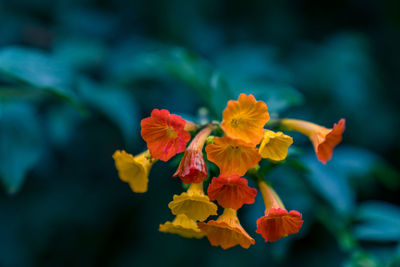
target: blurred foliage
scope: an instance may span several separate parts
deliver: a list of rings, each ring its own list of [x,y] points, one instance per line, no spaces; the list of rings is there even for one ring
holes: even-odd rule
[[[246,265],[265,266],[400,266],[400,211],[398,193],[400,189],[399,160],[399,98],[400,26],[399,1],[282,1],[278,2],[260,1],[193,1],[71,0],[15,0],[0,2],[0,168],[1,191],[0,206],[0,266],[105,266],[156,265],[176,266],[190,264],[196,266]],[[247,231],[256,238],[256,245],[247,250],[236,248],[226,251],[210,246],[207,240],[190,240],[158,233],[158,225],[172,218],[167,206],[173,195],[182,191],[182,185],[171,176],[179,160],[156,164],[150,176],[149,193],[136,195],[118,179],[111,156],[116,149],[125,149],[134,154],[146,149],[140,137],[139,119],[148,116],[152,108],[165,108],[184,117],[200,121],[218,119],[228,99],[236,99],[240,92],[250,93],[267,102],[272,118],[288,116],[312,121],[328,127],[343,116],[348,120],[343,145],[337,147],[332,161],[325,166],[317,161],[308,140],[294,133],[295,144],[283,165],[263,161],[261,172],[273,184],[288,208],[302,211],[305,223],[300,233],[268,245],[255,232],[255,221],[264,213],[260,195],[254,205],[243,208],[239,215]]]

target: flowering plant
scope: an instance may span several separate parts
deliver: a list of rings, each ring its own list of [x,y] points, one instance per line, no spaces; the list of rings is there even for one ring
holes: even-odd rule
[[[240,224],[237,212],[244,204],[253,204],[258,190],[249,186],[246,177],[251,179],[257,186],[262,195],[265,205],[265,214],[257,220],[257,232],[268,242],[273,242],[289,235],[299,233],[303,223],[302,214],[295,210],[288,211],[280,198],[273,188],[258,172],[260,160],[267,160],[275,162],[284,161],[294,140],[283,132],[270,129],[279,127],[288,131],[297,131],[309,137],[314,147],[318,160],[325,164],[331,159],[334,147],[340,143],[345,129],[345,120],[342,119],[330,129],[305,121],[290,119],[275,119],[273,123],[269,123],[270,119],[267,104],[262,101],[257,101],[253,95],[240,94],[238,100],[229,100],[223,114],[223,122],[213,121],[200,125],[186,120],[166,110],[153,109],[150,117],[141,120],[141,134],[149,149],[136,156],[117,150],[113,156],[120,179],[128,183],[135,193],[147,192],[148,178],[151,167],[157,160],[168,161],[177,154],[184,152],[178,168],[173,175],[189,186],[186,192],[173,196],[173,200],[167,205],[175,216],[175,220],[160,225],[159,230],[163,232],[177,234],[187,238],[201,238],[206,236],[213,246],[219,246],[225,249],[239,245],[245,249],[256,242]],[[219,168],[219,175],[211,179],[207,170],[210,161]],[[225,210],[216,220],[207,220],[210,215],[217,215],[218,206],[212,200]],[[208,184],[206,196],[204,190],[204,183]],[[194,137],[191,141],[191,133]]]

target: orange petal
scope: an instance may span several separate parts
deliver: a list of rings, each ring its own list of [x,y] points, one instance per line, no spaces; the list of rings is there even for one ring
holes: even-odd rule
[[[255,166],[261,159],[257,148],[248,146],[244,143],[239,140],[231,139],[226,136],[221,138],[217,137],[214,138],[214,143],[207,145],[205,149],[207,153],[207,159],[212,162],[216,164],[219,168],[221,173],[228,175],[236,174],[242,176],[246,173],[248,169]]]
[[[170,114],[168,110],[162,110],[154,109],[151,114],[151,117],[143,119],[141,122],[141,134],[147,145],[152,157],[163,161],[167,161],[176,154],[184,151],[186,147],[186,143],[190,140],[190,134],[186,131],[184,129],[186,122],[179,116],[172,114]]]
[[[340,143],[342,139],[342,135],[345,130],[345,119],[341,119],[338,123],[334,125],[333,129],[328,129],[324,127],[307,121],[292,119],[282,119],[280,121],[281,125],[285,127],[289,130],[294,130],[299,132],[309,137],[314,147],[315,152],[317,156],[318,160],[325,164],[332,158],[334,147]]]
[[[208,188],[208,195],[211,200],[216,200],[221,207],[226,208],[231,208],[237,210],[242,207],[243,204],[250,204],[254,203],[257,190],[249,187],[247,179],[242,178],[238,175],[229,176],[222,174],[217,178],[213,178]]]
[[[249,236],[245,230],[241,226],[236,214],[236,211],[232,209],[225,209],[224,213],[215,221],[211,220],[206,223],[202,222],[198,222],[198,226],[202,232],[206,233],[208,239],[213,246],[220,246],[224,249],[226,249],[239,245],[246,249],[250,247],[250,245],[255,244],[254,239]]]
[[[336,145],[337,146],[342,140],[342,135],[345,130],[345,119],[341,119],[337,124],[335,122],[334,126],[325,137],[323,141],[317,145],[316,153],[317,153],[318,160],[319,160],[325,164],[332,158],[333,151]]]
[[[262,217],[257,220],[257,230],[256,232],[262,235],[266,242],[273,242],[278,240],[291,234],[298,233],[303,223],[302,216],[299,212],[293,210],[289,212],[287,210],[280,208],[273,208],[269,210],[268,214]]]
[[[223,113],[223,121],[221,126],[227,136],[233,139],[239,139],[247,143],[256,145],[260,142],[263,136],[263,131],[264,125],[269,121],[269,115],[267,105],[262,101],[256,101],[253,95],[240,94],[240,95],[237,101],[229,100],[226,108]]]

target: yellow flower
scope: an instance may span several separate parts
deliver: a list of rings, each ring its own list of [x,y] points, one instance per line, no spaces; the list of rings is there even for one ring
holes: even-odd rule
[[[147,191],[148,185],[148,176],[152,165],[156,160],[151,157],[148,150],[134,157],[134,156],[124,151],[117,150],[113,155],[113,158],[115,162],[115,165],[118,171],[119,178],[123,181],[129,183],[130,186],[133,192],[138,193],[143,193]]]
[[[183,237],[188,238],[196,238],[200,239],[206,235],[202,232],[201,232],[197,225],[195,221],[189,218],[186,215],[182,214],[178,214],[172,222],[167,221],[166,223],[160,225],[159,227],[159,231],[162,232],[166,233],[177,234]]]
[[[274,161],[280,161],[284,160],[287,156],[289,147],[293,142],[293,138],[280,132],[274,132],[270,130],[264,130],[264,136],[259,148],[259,154],[263,157],[261,158],[266,158],[270,159]]]
[[[197,221],[203,221],[207,219],[211,215],[217,215],[217,207],[214,203],[209,200],[209,197],[204,194],[203,187],[203,182],[199,183],[192,183],[187,191],[179,195],[174,195],[173,199],[168,206],[171,210],[174,215],[184,214],[191,219]]]

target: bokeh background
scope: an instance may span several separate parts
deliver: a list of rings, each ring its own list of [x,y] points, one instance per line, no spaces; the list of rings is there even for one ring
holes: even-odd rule
[[[400,266],[400,179],[398,169],[400,162],[399,120],[400,56],[400,2],[396,0],[376,1],[343,0],[331,1],[300,0],[292,1],[222,1],[200,0],[189,1],[79,0],[2,0],[0,4],[0,230],[0,266],[244,266]],[[158,225],[173,218],[167,206],[173,195],[182,192],[182,185],[172,175],[178,161],[156,164],[151,172],[149,190],[146,194],[133,194],[128,185],[119,180],[111,156],[116,149],[124,149],[135,155],[146,148],[140,136],[140,120],[149,115],[153,108],[166,108],[172,112],[194,120],[198,117],[200,108],[206,107],[210,119],[219,119],[228,99],[236,99],[240,92],[250,93],[267,102],[272,116],[306,119],[330,127],[342,117],[348,121],[343,143],[336,149],[333,160],[324,166],[317,161],[309,140],[294,133],[295,144],[285,164],[264,163],[266,178],[272,182],[288,208],[302,211],[305,223],[299,234],[268,244],[256,233],[256,219],[263,215],[263,204],[259,195],[255,204],[241,209],[240,218],[243,226],[256,240],[256,245],[247,250],[237,247],[226,251],[209,245],[208,239],[192,240],[158,232]]]

